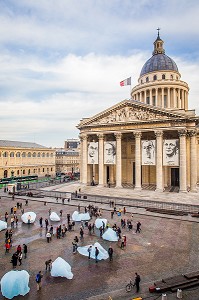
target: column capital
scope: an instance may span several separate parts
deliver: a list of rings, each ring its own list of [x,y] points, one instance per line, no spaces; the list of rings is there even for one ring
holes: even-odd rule
[[[86,140],[88,139],[88,135],[86,134],[80,134],[79,137],[81,141]]]
[[[103,133],[99,133],[97,134],[99,141],[100,139],[103,140],[104,138],[104,134]]]
[[[197,135],[197,133],[196,129],[191,129],[193,130],[188,130],[187,132],[188,136],[193,137]]]
[[[142,134],[142,132],[140,131],[137,131],[133,132],[133,133],[136,139],[141,138]]]
[[[155,131],[154,131],[156,138],[159,137],[163,137],[163,131],[159,130]]]
[[[185,128],[178,131],[179,138],[180,137],[186,136],[187,132],[187,130]]]
[[[114,133],[114,134],[116,138],[116,140],[120,140],[122,137],[122,133],[118,132],[119,133]]]

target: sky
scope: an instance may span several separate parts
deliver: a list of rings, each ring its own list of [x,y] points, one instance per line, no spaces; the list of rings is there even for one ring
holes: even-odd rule
[[[130,99],[130,86],[120,87],[120,81],[132,76],[132,87],[136,85],[142,66],[152,56],[153,44],[157,36],[157,28],[160,27],[160,36],[164,41],[164,47],[167,55],[171,57],[177,64],[182,80],[187,82],[190,88],[189,99],[189,109],[195,109],[199,115],[199,71],[199,0],[193,0],[95,0],[0,0],[0,140],[7,140],[33,142],[49,147],[63,147],[65,139],[78,138],[79,132],[76,127],[82,118],[90,117],[125,99]]]

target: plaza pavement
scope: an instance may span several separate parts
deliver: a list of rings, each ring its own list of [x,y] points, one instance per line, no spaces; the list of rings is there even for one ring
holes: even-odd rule
[[[142,276],[140,295],[145,299],[161,299],[161,295],[148,293],[148,288],[155,281],[168,277],[180,274],[199,270],[198,252],[199,244],[198,231],[199,227],[198,220],[178,219],[172,217],[153,214],[146,215],[143,209],[127,208],[126,219],[131,217],[133,211],[133,225],[139,220],[142,224],[142,230],[141,234],[136,234],[134,229],[131,233],[125,229],[121,232],[127,236],[127,246],[125,250],[120,250],[120,244],[111,242],[114,252],[113,262],[101,261],[97,264],[78,254],[72,254],[72,241],[75,235],[79,235],[80,224],[76,224],[74,232],[68,232],[65,238],[58,240],[54,237],[51,243],[47,244],[45,236],[45,229],[39,227],[38,221],[39,217],[48,218],[48,208],[59,213],[59,209],[63,209],[63,216],[59,224],[66,223],[66,214],[76,210],[78,204],[87,206],[88,202],[73,200],[68,204],[63,205],[52,198],[34,199],[29,198],[28,207],[24,206],[25,211],[33,211],[37,213],[37,220],[34,225],[29,226],[20,222],[18,228],[14,228],[13,249],[19,244],[27,243],[29,251],[27,259],[23,259],[22,266],[17,268],[27,270],[30,275],[30,291],[28,295],[16,299],[66,300],[108,300],[109,296],[114,300],[131,299],[136,296],[135,290],[127,295],[125,287],[130,277],[133,278],[136,271]],[[189,193],[185,194],[161,193],[150,191],[135,192],[129,189],[120,189],[82,186],[78,183],[74,183],[50,187],[47,189],[69,192],[74,192],[80,188],[82,193],[135,198],[140,197],[147,200],[182,202],[193,204],[199,204],[198,195]],[[52,278],[49,273],[44,271],[44,261],[50,258],[55,260],[59,255],[71,265],[74,276],[73,281],[62,278]],[[3,230],[0,234],[1,249],[0,254],[0,277],[13,268],[9,261],[14,250],[8,255],[4,255],[4,233]],[[25,203],[25,197],[17,197],[14,201],[1,191],[1,220],[4,220],[4,211],[10,211],[10,207],[19,202]],[[90,236],[85,228],[84,241],[80,243],[80,247],[98,241],[107,250],[110,242],[99,239],[98,229],[94,235]],[[103,218],[107,218],[110,222],[120,224],[120,218],[114,214],[114,220],[110,220],[110,205],[103,204]],[[183,299],[199,300],[199,289],[195,288],[190,291],[183,291]],[[41,269],[44,274],[41,291],[36,293],[35,275]],[[176,299],[176,294],[167,294],[167,300]],[[44,206],[44,201],[47,201],[47,206]]]

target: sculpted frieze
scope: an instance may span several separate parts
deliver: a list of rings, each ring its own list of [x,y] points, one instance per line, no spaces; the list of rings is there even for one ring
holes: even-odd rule
[[[145,109],[142,108],[126,107],[125,108],[117,109],[106,116],[97,120],[92,123],[93,125],[104,124],[114,123],[121,122],[125,122],[141,120],[155,120],[159,119],[163,120],[168,119],[168,116],[165,115],[160,113],[154,113]]]

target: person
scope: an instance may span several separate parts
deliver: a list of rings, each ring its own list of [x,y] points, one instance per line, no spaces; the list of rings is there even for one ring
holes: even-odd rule
[[[97,264],[98,260],[99,251],[97,247],[95,247],[95,261]]]
[[[27,251],[28,253],[27,249],[27,245],[25,244],[23,244],[23,248],[24,258],[28,257],[27,256]]]
[[[83,239],[84,232],[81,226],[80,231],[80,239]]]
[[[146,162],[150,164],[153,164],[155,161],[155,141],[151,140],[143,140],[142,143],[142,153],[143,163]]]
[[[12,256],[11,263],[12,261],[13,268],[16,268],[18,259],[18,254],[16,251]]]
[[[63,211],[61,208],[60,213],[60,217],[62,217]]]
[[[41,271],[40,270],[36,276],[37,290],[38,292],[41,288],[41,281],[43,276]]]
[[[92,246],[93,245],[90,245],[87,250],[88,252],[88,258],[89,260],[91,256]]]
[[[111,245],[110,245],[108,249],[109,260],[112,261],[113,255],[113,249]]]
[[[5,222],[8,222],[8,212],[6,212],[5,215]]]
[[[137,232],[140,233],[141,229],[141,224],[138,220],[136,227],[136,234]]]
[[[47,272],[47,270],[50,271],[51,271],[52,265],[52,260],[50,259],[45,262],[46,270]]]
[[[105,145],[105,164],[115,164],[116,152],[116,148],[114,140],[112,143],[112,141],[110,142],[106,142]]]
[[[19,267],[22,263],[22,259],[23,255],[21,251],[18,255],[19,265]]]
[[[21,245],[18,245],[17,249],[17,253],[18,255],[21,251],[22,250]]]
[[[51,233],[48,231],[46,235],[47,241],[49,243],[51,239]]]
[[[166,157],[170,157],[169,158],[174,156],[178,153],[179,147],[179,141],[177,140],[165,140],[164,145]]]
[[[89,164],[93,164],[98,163],[98,143],[96,142],[90,142],[88,145],[88,162]]]
[[[43,218],[41,216],[39,220],[40,227],[43,227]]]
[[[135,280],[134,284],[136,287],[136,292],[139,292],[140,287],[140,283],[141,279],[139,274],[136,272],[135,275]]]
[[[9,253],[10,247],[10,242],[9,244],[8,239],[5,244],[5,254],[8,253]]]

